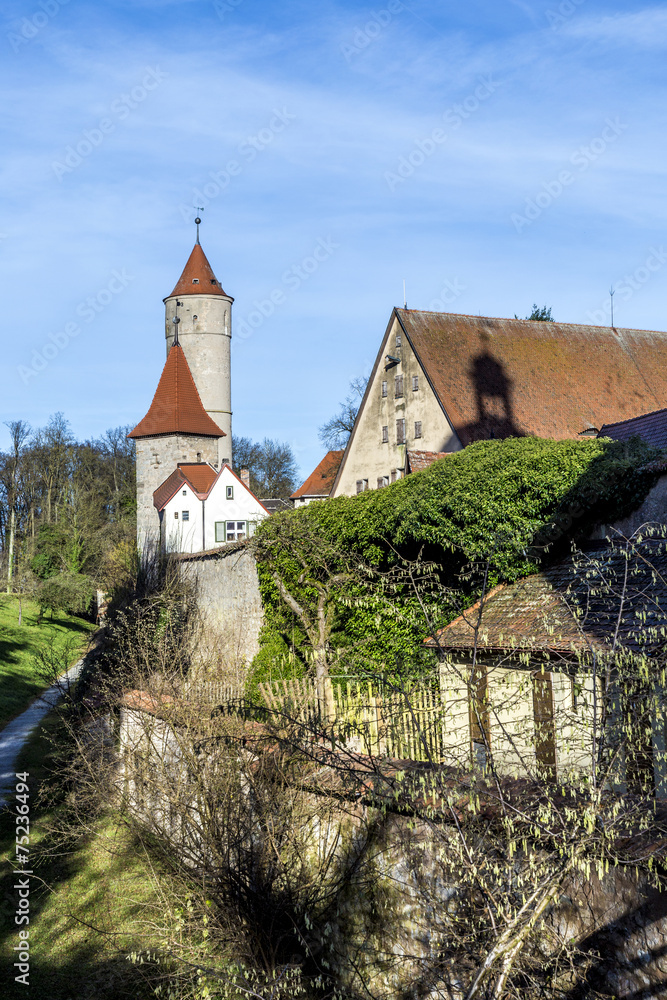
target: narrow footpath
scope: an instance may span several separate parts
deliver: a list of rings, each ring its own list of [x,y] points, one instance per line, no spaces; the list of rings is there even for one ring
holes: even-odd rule
[[[24,712],[5,727],[0,733],[0,808],[6,803],[8,794],[12,791],[15,785],[15,767],[17,758],[31,733],[48,712],[58,703],[67,687],[78,678],[84,662],[83,657],[65,673],[49,688],[36,698]]]

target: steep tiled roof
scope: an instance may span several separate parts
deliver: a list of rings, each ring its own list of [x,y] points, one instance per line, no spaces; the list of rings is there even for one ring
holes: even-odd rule
[[[628,420],[603,425],[599,433],[598,437],[608,437],[618,441],[626,440],[637,435],[650,445],[660,448],[667,448],[667,409],[660,409]]]
[[[295,499],[306,496],[313,496],[324,497],[329,496],[344,453],[342,450],[329,451],[304,483],[292,494],[291,499]]]
[[[226,436],[206,412],[203,406],[183,351],[179,344],[174,344],[170,350],[152,402],[147,414],[127,436],[131,438],[149,437],[164,434],[183,433],[214,437]]]
[[[421,471],[427,468],[436,461],[451,454],[450,452],[438,452],[414,450],[408,450],[408,457],[409,471],[414,472]]]
[[[199,499],[205,499],[218,475],[218,471],[207,463],[179,463],[176,470],[154,491],[153,496],[154,506],[161,511],[183,485],[188,485]]]
[[[483,438],[531,435],[555,439],[576,438],[581,431],[634,417],[667,404],[667,333],[536,321],[501,319],[401,309],[395,313],[423,366],[429,380],[463,445]]]
[[[628,648],[650,651],[664,649],[664,640],[659,633],[667,627],[667,589],[663,582],[667,568],[667,556],[660,551],[660,544],[647,542],[642,553],[647,562],[639,558],[631,562],[622,612],[619,619],[620,599],[627,564],[623,549],[608,548],[581,559],[575,566],[570,559],[510,585],[499,585],[487,594],[480,619],[478,602],[437,633],[439,647],[446,652],[471,651],[475,644],[474,626],[479,622],[477,648],[480,653],[508,652],[514,650],[557,653],[565,656],[609,649],[610,641],[618,624],[620,643]],[[429,639],[426,644],[435,646],[434,639]]]
[[[200,244],[196,243],[182,273],[174,289],[168,298],[175,296],[182,296],[191,294],[226,295],[216,278],[209,262]]]
[[[192,488],[201,497],[205,498],[210,491],[218,475],[218,471],[206,462],[199,463],[178,463],[178,468],[183,474],[188,481]]]

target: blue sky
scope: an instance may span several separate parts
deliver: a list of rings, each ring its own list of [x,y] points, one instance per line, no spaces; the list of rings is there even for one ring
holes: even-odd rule
[[[0,28],[3,129],[0,196],[3,356],[1,421],[23,418],[37,427],[61,409],[81,439],[144,416],[164,362],[163,297],[172,290],[194,242],[193,205],[203,205],[202,244],[224,288],[234,297],[233,409],[235,433],[290,442],[305,477],[323,454],[316,429],[336,410],[351,377],[369,371],[393,306],[402,304],[404,279],[409,306],[495,316],[527,315],[534,302],[551,305],[555,319],[574,322],[608,322],[609,287],[616,286],[615,317],[618,326],[666,329],[667,6],[575,0],[457,0],[444,5],[425,0],[270,4],[259,0],[133,0],[96,4],[83,0],[5,0]],[[278,288],[286,294],[270,315],[269,296]]]

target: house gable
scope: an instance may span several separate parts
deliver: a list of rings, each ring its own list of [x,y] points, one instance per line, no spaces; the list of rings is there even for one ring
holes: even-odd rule
[[[407,448],[436,452],[460,451],[461,444],[434,389],[418,354],[400,319],[398,310],[394,310],[390,319],[332,490],[332,496],[355,494],[358,490],[357,483],[361,481],[368,490],[384,485],[405,474]],[[402,431],[397,421],[403,421]]]

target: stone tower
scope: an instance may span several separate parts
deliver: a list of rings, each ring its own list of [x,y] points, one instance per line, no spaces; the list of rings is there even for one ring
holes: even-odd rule
[[[175,339],[175,329],[204,408],[213,422],[221,428],[223,434],[218,443],[217,463],[232,463],[231,363],[231,310],[233,299],[227,295],[216,278],[199,241],[199,219],[197,219],[197,240],[184,269],[172,293],[165,298],[165,337],[168,356]]]
[[[136,441],[137,505],[137,542],[140,553],[147,556],[157,547],[160,531],[160,522],[154,499],[155,490],[176,470],[179,462],[207,462],[219,469],[219,443],[226,441],[225,434],[205,410],[182,348],[177,341],[171,347],[151,405],[146,415],[127,436]]]

